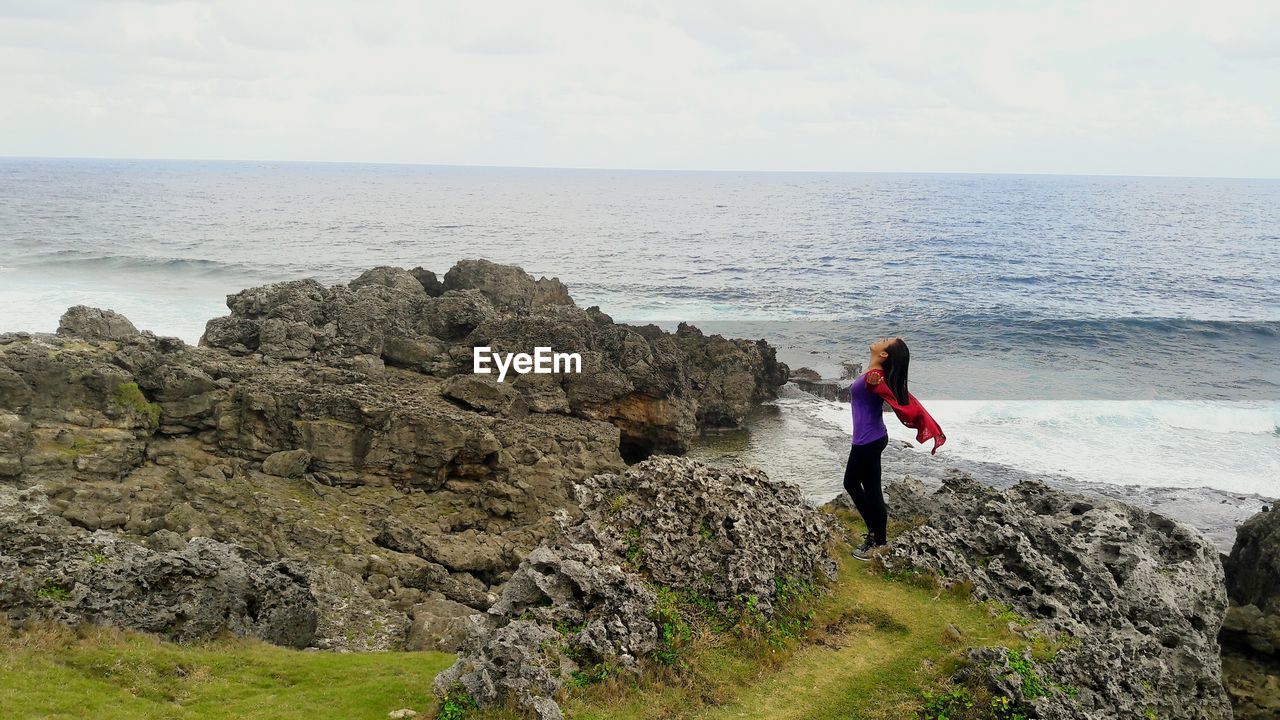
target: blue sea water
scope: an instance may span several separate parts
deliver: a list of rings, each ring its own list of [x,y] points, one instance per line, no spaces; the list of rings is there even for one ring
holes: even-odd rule
[[[115,308],[146,329],[195,342],[208,318],[225,313],[224,295],[252,285],[304,277],[343,283],[372,265],[422,266],[442,272],[459,258],[484,257],[564,280],[580,305],[598,305],[620,322],[694,323],[710,331],[769,339],[791,364],[832,370],[840,360],[862,360],[867,342],[880,335],[903,335],[912,347],[912,386],[948,431],[947,453],[1098,482],[1166,487],[1206,487],[1276,497],[1280,488],[1280,181],[1058,176],[660,172],[241,162],[0,159],[0,330],[51,331],[65,307],[79,303]],[[836,434],[845,408],[800,402],[792,410],[825,417]]]

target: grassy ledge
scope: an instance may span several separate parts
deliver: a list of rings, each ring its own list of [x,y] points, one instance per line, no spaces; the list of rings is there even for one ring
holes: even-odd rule
[[[442,653],[337,653],[290,650],[251,640],[229,639],[180,646],[137,632],[95,628],[70,629],[52,624],[28,629],[18,634],[0,632],[0,715],[9,720],[108,718],[115,720],[201,720],[205,719],[282,720],[331,718],[384,720],[393,709],[412,708],[428,718],[438,709],[430,687],[435,674],[453,662],[453,655]]]

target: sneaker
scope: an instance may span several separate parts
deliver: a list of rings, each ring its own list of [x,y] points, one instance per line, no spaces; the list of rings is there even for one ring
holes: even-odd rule
[[[865,561],[870,559],[870,551],[879,546],[873,540],[870,532],[863,535],[863,543],[852,552],[854,558]]]

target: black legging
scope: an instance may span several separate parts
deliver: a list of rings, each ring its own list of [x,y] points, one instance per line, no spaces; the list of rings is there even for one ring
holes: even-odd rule
[[[881,544],[886,543],[886,530],[888,513],[883,496],[881,482],[881,455],[887,444],[887,435],[869,443],[851,445],[844,476],[844,487],[865,522],[874,543]]]

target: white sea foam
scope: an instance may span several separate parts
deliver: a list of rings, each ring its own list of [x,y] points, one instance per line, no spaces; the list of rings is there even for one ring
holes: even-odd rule
[[[1000,463],[1033,472],[1063,474],[1083,481],[1154,487],[1210,487],[1224,491],[1280,497],[1280,404],[1254,405],[1180,401],[939,401],[925,402],[948,436],[942,451],[967,459]],[[852,422],[847,405],[824,401],[791,401],[790,410],[816,414],[836,432],[851,433]],[[923,453],[932,445],[916,446],[913,433],[890,414],[884,416],[892,438],[910,441]]]

